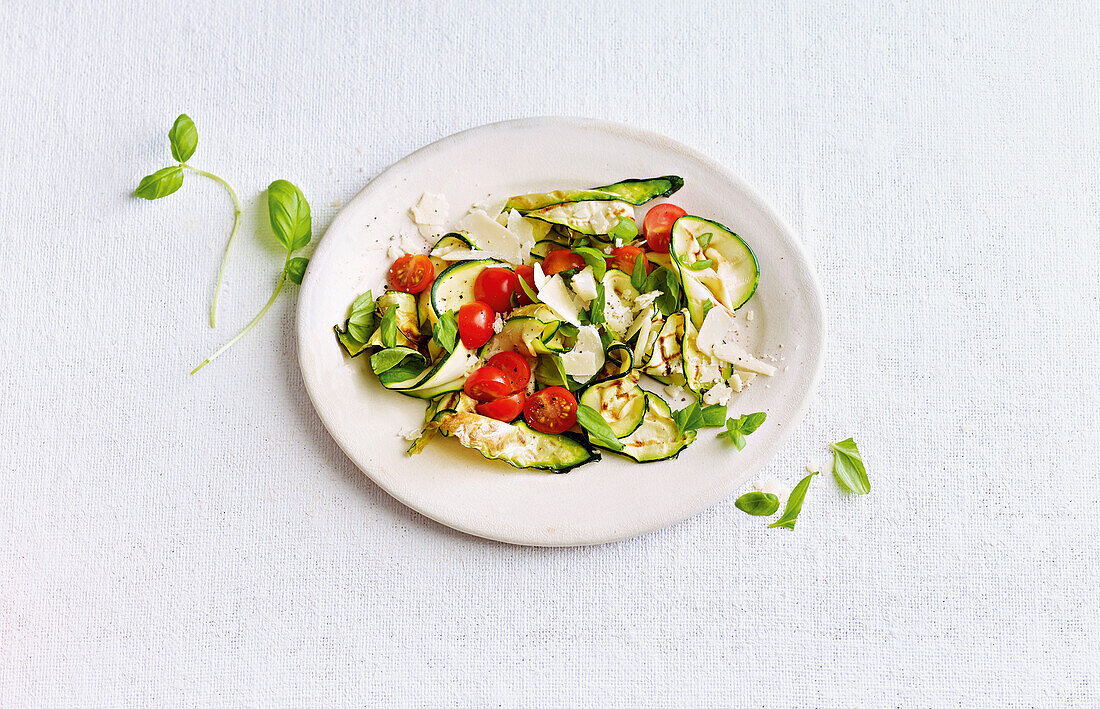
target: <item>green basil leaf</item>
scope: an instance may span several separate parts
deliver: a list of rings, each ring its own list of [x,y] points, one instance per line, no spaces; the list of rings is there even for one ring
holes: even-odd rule
[[[454,315],[453,311],[447,311],[440,316],[433,329],[433,338],[446,352],[451,353],[454,351],[459,332],[456,319]]]
[[[701,418],[702,420],[701,427],[721,427],[724,425],[727,415],[726,405],[716,404],[701,409]]]
[[[703,421],[701,411],[698,402],[693,402],[684,408],[673,412],[672,416],[682,434],[690,430],[698,430],[701,426]]]
[[[379,381],[385,385],[406,381],[423,373],[429,366],[426,357],[416,350],[404,347],[399,347],[392,350],[383,350],[372,356],[372,365],[374,357],[383,352],[392,351],[401,351],[404,355],[397,364],[384,371],[378,373]]]
[[[296,257],[291,259],[286,263],[285,270],[287,277],[295,283],[301,285],[309,259],[304,257]]]
[[[613,241],[617,239],[625,244],[635,239],[638,234],[638,229],[634,220],[627,218],[621,218],[618,222],[608,233],[608,237]]]
[[[810,484],[812,477],[819,473],[813,472],[801,480],[795,487],[788,498],[784,511],[780,519],[769,525],[769,528],[781,528],[794,529],[796,521],[802,507],[805,495]]]
[[[739,451],[743,450],[747,444],[747,440],[742,432],[738,430],[730,431],[730,438]]]
[[[705,259],[697,261],[688,265],[691,270],[699,271],[704,270],[711,267],[714,263],[713,259]]]
[[[517,278],[520,288],[532,303],[540,303],[540,301],[537,294],[531,286],[527,282],[522,276]]]
[[[606,300],[605,289],[602,282],[597,282],[597,296],[590,306],[588,313],[590,323],[597,324],[605,322],[604,311]]]
[[[775,513],[779,507],[779,500],[777,496],[771,493],[767,493],[756,491],[744,494],[735,501],[736,507],[750,515],[755,516],[769,516]]]
[[[766,419],[766,412],[757,412],[751,414],[740,416],[740,429],[747,435],[754,432],[763,424]]]
[[[587,265],[592,268],[594,277],[597,282],[602,281],[607,269],[606,255],[596,249],[589,247],[577,247],[572,250],[582,257]]]
[[[705,300],[702,307],[703,315],[704,319],[709,312],[714,306],[714,302],[710,300]]]
[[[376,323],[375,300],[369,290],[356,298],[351,307],[346,327],[346,331],[361,343],[366,343],[374,332]]]
[[[420,354],[408,348],[398,347],[394,347],[381,350],[372,355],[370,359],[370,363],[373,371],[378,374],[391,370],[403,361],[411,353]]]
[[[709,246],[713,237],[713,234],[708,232],[701,235],[698,239],[701,249],[705,251]]]
[[[861,457],[853,439],[849,438],[838,443],[834,443],[829,446],[834,450],[833,469],[834,476],[843,487],[856,494],[868,494],[870,490],[869,480]]]
[[[643,292],[647,282],[648,273],[646,267],[647,260],[645,254],[644,253],[637,255],[631,276],[631,284],[639,293]]]
[[[388,348],[395,347],[397,343],[398,328],[396,322],[397,306],[389,306],[383,315],[380,324],[381,339],[384,347]]]
[[[572,247],[576,248],[588,246],[591,244],[591,240],[587,236],[583,236],[572,243]]]
[[[174,159],[181,163],[185,162],[194,154],[197,144],[197,130],[192,120],[185,114],[181,114],[176,120],[169,132],[169,136],[171,147],[171,152]]]
[[[364,341],[352,336],[347,330],[341,331],[337,325],[334,330],[340,344],[350,357],[354,357],[358,355],[367,348]]]
[[[590,406],[580,404],[577,411],[577,419],[581,426],[588,432],[590,436],[598,441],[600,445],[616,451],[623,451],[623,446],[601,414]]]
[[[562,321],[557,329],[557,333],[568,340],[571,340],[579,335],[579,329],[578,327],[567,322]]]
[[[291,253],[307,245],[311,238],[311,214],[309,205],[300,190],[293,184],[285,180],[276,180],[268,186],[268,211],[272,230],[279,242]]]
[[[183,179],[183,168],[177,164],[160,170],[143,178],[134,192],[135,196],[149,200],[155,200],[172,194],[181,187]]]

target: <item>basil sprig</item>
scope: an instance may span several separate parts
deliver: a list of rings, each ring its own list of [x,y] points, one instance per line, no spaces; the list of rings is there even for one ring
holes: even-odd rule
[[[174,193],[182,186],[185,169],[220,183],[229,194],[234,206],[234,220],[218,274],[210,309],[210,327],[215,327],[217,306],[231,247],[239,229],[242,210],[236,192],[225,180],[211,173],[192,167],[186,163],[194,154],[197,144],[197,129],[188,115],[182,113],[176,120],[169,132],[171,155],[178,164],[163,168],[142,178],[134,193],[137,197],[149,200],[159,199]],[[299,285],[305,269],[305,262],[297,262],[289,266],[289,276]]]
[[[738,450],[743,450],[747,443],[746,436],[756,431],[766,418],[766,413],[762,412],[751,413],[735,418],[731,418],[726,421],[727,430],[719,433],[718,437],[725,437],[734,443]]]
[[[624,447],[601,414],[590,406],[579,404],[577,411],[577,421],[588,433],[589,437],[602,447],[617,451],[622,451]]]
[[[673,412],[672,416],[681,433],[706,427],[723,427],[727,412],[726,405],[717,404],[701,408],[699,402],[695,401],[683,409]]]
[[[781,528],[794,529],[797,518],[799,514],[808,488],[813,477],[819,473],[813,472],[808,475],[799,482],[792,491],[788,499],[783,513],[779,520],[769,525],[769,528]]]
[[[855,442],[851,437],[841,442],[829,444],[834,453],[833,462],[833,474],[840,485],[846,489],[856,494],[868,494],[870,490],[869,480],[861,457]]]
[[[774,494],[757,491],[744,494],[735,501],[735,506],[750,515],[755,516],[769,516],[775,513],[779,507],[779,498]]]
[[[645,292],[658,291],[662,294],[656,299],[655,304],[663,315],[668,316],[680,309],[681,286],[678,274],[671,269],[662,266],[650,272],[646,279],[644,286],[638,291]]]
[[[275,237],[286,250],[286,256],[273,294],[255,317],[235,336],[196,367],[190,374],[195,373],[219,356],[257,325],[276,300],[288,278],[297,283],[305,267],[305,259],[294,259],[293,253],[309,244],[311,238],[311,213],[309,205],[301,191],[287,180],[276,180],[269,185],[267,193],[270,222]]]

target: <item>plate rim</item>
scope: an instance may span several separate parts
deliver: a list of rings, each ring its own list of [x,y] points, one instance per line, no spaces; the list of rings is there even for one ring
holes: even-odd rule
[[[539,542],[493,535],[481,529],[474,530],[454,521],[440,519],[410,502],[407,498],[378,479],[358,463],[331,429],[322,408],[317,403],[316,384],[303,365],[303,350],[306,341],[304,309],[311,299],[303,296],[313,287],[310,275],[314,260],[326,251],[326,235],[335,229],[340,229],[351,216],[350,206],[364,196],[380,188],[387,175],[412,158],[439,151],[474,134],[507,128],[537,128],[551,125],[604,131],[621,137],[670,148],[716,172],[735,185],[784,233],[800,258],[806,265],[807,281],[813,296],[810,300],[819,313],[818,356],[805,393],[776,437],[773,453],[748,467],[744,478],[749,479],[774,458],[803,419],[817,391],[823,371],[828,341],[828,326],[823,289],[813,260],[798,235],[767,200],[751,185],[724,165],[686,144],[650,130],[608,120],[569,116],[539,116],[490,122],[449,134],[403,156],[386,167],[373,177],[341,207],[317,242],[304,275],[295,310],[298,366],[310,403],[329,437],[356,468],[382,490],[406,507],[420,515],[444,526],[474,537],[521,546],[564,548],[614,543],[646,535],[678,524],[727,499],[733,492],[728,492],[700,507],[646,528],[592,541]]]

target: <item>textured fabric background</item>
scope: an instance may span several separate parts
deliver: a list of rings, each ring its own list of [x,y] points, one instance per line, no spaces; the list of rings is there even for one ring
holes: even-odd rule
[[[512,2],[184,3],[0,2],[0,192],[3,202],[0,368],[0,704],[7,706],[861,706],[1100,706],[1100,482],[1100,170],[1100,5],[1096,3],[675,3]],[[492,120],[549,114],[601,117],[659,131],[712,155],[755,185],[803,237],[823,279],[832,331],[823,382],[807,418],[765,472],[793,484],[833,441],[855,435],[871,471],[872,495],[849,499],[826,475],[814,480],[796,531],[771,530],[726,502],[670,529],[617,545],[561,550],[510,547],[451,532],[400,506],[365,479],[326,436],[302,388],[292,335],[294,292],[279,301],[260,328],[216,364],[190,379],[186,372],[249,318],[267,298],[282,257],[257,229],[261,190],[280,176],[300,184],[315,208],[315,235],[377,171],[429,141]],[[194,164],[230,179],[246,202],[244,229],[227,278],[220,329],[205,327],[206,308],[232,211],[219,186],[189,175],[179,193],[153,204],[130,197],[139,177],[169,162],[166,129],[185,110],[200,130]]]

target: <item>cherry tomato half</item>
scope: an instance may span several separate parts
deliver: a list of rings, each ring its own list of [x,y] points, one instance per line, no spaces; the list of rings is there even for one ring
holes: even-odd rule
[[[640,247],[626,245],[612,249],[611,258],[608,264],[609,267],[632,274],[636,261],[639,256],[643,256],[643,260],[647,274],[649,270],[649,265],[648,261],[644,256],[644,252]]]
[[[496,312],[501,313],[511,311],[513,293],[519,289],[518,282],[518,277],[515,272],[509,269],[492,267],[482,270],[475,280],[474,289],[474,295],[477,300],[485,303]]]
[[[469,396],[479,402],[488,402],[511,394],[511,388],[503,372],[494,367],[482,366],[473,372],[464,383],[464,392]]]
[[[686,215],[686,211],[676,205],[665,203],[651,208],[645,217],[643,224],[643,231],[650,250],[661,253],[668,253],[672,226],[679,217]]]
[[[435,270],[430,258],[425,255],[411,255],[407,254],[398,258],[391,266],[388,272],[387,280],[391,289],[407,293],[414,294],[424,291],[433,281],[435,274]]]
[[[549,252],[544,259],[541,266],[543,271],[547,276],[551,276],[561,271],[572,269],[582,269],[585,265],[584,259],[579,255],[568,249],[563,248],[561,249],[555,249]]]
[[[522,390],[515,394],[475,405],[475,413],[501,421],[510,422],[516,419],[521,413],[524,407],[526,396]]]
[[[557,386],[551,386],[540,390],[528,397],[524,407],[524,416],[529,426],[535,430],[543,433],[554,434],[562,433],[574,425],[577,419],[577,400],[567,389]]]
[[[461,306],[456,319],[462,344],[469,349],[476,349],[487,343],[494,333],[493,326],[495,315],[492,309],[486,304],[478,301]]]
[[[517,352],[508,351],[497,354],[489,358],[486,364],[503,372],[511,387],[513,393],[518,392],[525,389],[531,377],[531,367],[526,358]]]
[[[535,292],[534,271],[533,266],[527,265],[518,265],[515,269],[517,276],[525,281],[532,292]],[[516,299],[517,305],[527,305],[533,303],[517,282]]]

